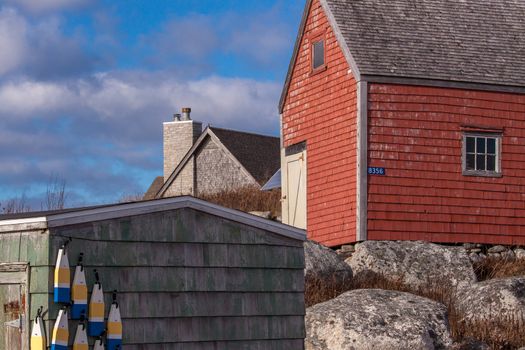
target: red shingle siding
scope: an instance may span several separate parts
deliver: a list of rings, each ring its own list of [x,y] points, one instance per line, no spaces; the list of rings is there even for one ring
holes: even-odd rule
[[[282,113],[284,147],[304,141],[307,143],[307,227],[308,237],[330,246],[355,241],[356,216],[356,83],[349,71],[349,66],[329,25],[319,1],[314,0],[310,9],[299,51],[293,70],[289,88]],[[320,33],[326,33],[326,71],[311,75],[310,44],[309,38]]]
[[[369,84],[369,166],[386,168],[387,176],[369,176],[368,199],[368,239],[420,239],[438,242],[473,242],[498,244],[525,244],[525,95],[439,88],[378,84]],[[502,177],[497,178],[462,176],[462,125],[486,126],[503,129],[501,161]]]

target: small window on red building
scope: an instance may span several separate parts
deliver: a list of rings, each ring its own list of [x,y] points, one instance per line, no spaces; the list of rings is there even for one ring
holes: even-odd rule
[[[497,176],[501,175],[500,159],[501,149],[501,135],[495,134],[479,134],[468,133],[464,134],[463,159],[463,174],[466,175],[491,176]]]
[[[325,53],[324,40],[319,40],[312,43],[312,69],[315,70],[323,68],[325,64]]]

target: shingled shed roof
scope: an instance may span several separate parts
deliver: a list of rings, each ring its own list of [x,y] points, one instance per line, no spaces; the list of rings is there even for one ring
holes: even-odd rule
[[[217,136],[222,143],[257,181],[262,184],[270,178],[280,167],[280,159],[279,155],[280,149],[280,141],[278,137],[269,136],[219,128],[214,127],[210,127],[211,131]]]
[[[491,90],[514,91],[505,87],[525,88],[525,0],[498,0],[491,1],[469,0],[320,0],[339,42],[357,80],[372,81],[381,81],[380,77],[420,79],[492,85]],[[301,40],[305,19],[303,21],[297,41]],[[295,52],[288,75],[289,81],[295,58]],[[308,0],[305,17],[312,2]]]

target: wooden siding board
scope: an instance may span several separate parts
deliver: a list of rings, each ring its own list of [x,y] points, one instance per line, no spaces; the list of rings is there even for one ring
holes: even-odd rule
[[[154,323],[147,319],[127,319],[123,325],[128,331],[123,334],[123,343],[128,344],[138,344],[155,342],[160,343],[180,343],[200,341],[219,341],[248,340],[255,339],[260,340],[299,339],[304,337],[303,316],[271,317],[205,317],[156,319]],[[167,328],[171,332],[165,332]]]
[[[85,240],[101,241],[148,242],[212,243],[237,244],[260,244],[301,247],[303,242],[225,219],[191,209],[180,209],[180,210],[134,216],[127,218],[97,222],[92,225],[84,225],[58,228],[53,230],[54,235],[64,237],[81,238]],[[194,225],[198,221],[198,228]]]
[[[282,340],[264,340],[242,341],[223,341],[197,342],[176,343],[154,344],[132,344],[126,345],[126,349],[133,350],[215,350],[219,349],[238,350],[266,350],[270,349],[275,350],[300,350],[304,349],[304,339],[284,339]]]
[[[304,297],[302,293],[296,292],[271,293],[259,292],[193,292],[189,293],[171,292],[149,292],[139,293],[131,292],[129,293],[119,293],[118,300],[121,307],[121,315],[123,319],[141,318],[142,319],[198,317],[222,317],[245,316],[299,316],[304,315]],[[52,298],[52,294],[45,294],[33,294],[32,312],[36,313],[37,308],[50,297]],[[49,312],[50,318],[54,319],[59,310],[61,305],[50,304]],[[106,306],[111,304],[112,293],[104,293]]]
[[[207,244],[203,243],[178,243],[168,242],[162,243],[154,242],[96,241],[77,238],[79,243],[70,245],[68,252],[71,265],[75,264],[80,253],[84,253],[84,261],[88,263],[88,267],[106,266],[110,265],[114,267],[125,266],[208,267],[287,268],[295,268],[300,269],[304,267],[304,253],[302,248],[271,245],[224,244],[220,243]],[[51,255],[55,257],[64,238],[52,236]],[[109,250],[115,254],[108,254]]]
[[[492,244],[497,243],[515,244],[524,241],[525,218],[522,214],[525,207],[523,191],[525,180],[522,175],[525,165],[522,158],[525,147],[525,124],[522,119],[525,103],[523,95],[450,89],[380,84],[371,84],[369,97],[370,107],[370,165],[386,167],[387,177],[371,177],[369,189],[369,234],[371,239],[399,239],[426,239],[442,242],[460,242],[473,241]],[[469,177],[461,175],[462,139],[461,125],[485,125],[504,129],[502,141],[502,162],[503,176],[499,178]]]
[[[121,292],[134,292],[138,293],[147,292],[198,292],[202,291],[217,292],[229,291],[234,292],[271,292],[304,291],[304,281],[302,269],[230,268],[171,267],[142,267],[138,266],[124,267],[107,267],[96,267],[101,277],[101,282],[105,290],[117,290]],[[31,276],[31,293],[46,292],[49,287],[49,281],[53,281],[53,268],[43,267],[36,267]],[[93,269],[86,265],[86,278],[87,283],[90,287],[95,282]]]

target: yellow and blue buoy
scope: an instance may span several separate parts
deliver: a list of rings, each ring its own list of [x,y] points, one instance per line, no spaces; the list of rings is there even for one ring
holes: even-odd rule
[[[45,336],[44,323],[43,325],[42,311],[43,307],[40,307],[37,312],[33,325],[32,331],[31,333],[30,350],[45,350],[47,345]]]
[[[87,305],[88,293],[85,276],[84,267],[82,263],[83,254],[81,253],[76,267],[72,286],[71,295],[72,302],[71,315],[71,319],[80,319],[82,316],[87,314]]]
[[[68,317],[67,310],[64,308],[60,310],[54,325],[51,344],[51,350],[67,350],[68,348],[69,333],[68,326]]]
[[[82,315],[80,323],[78,324],[76,334],[74,340],[73,346],[73,350],[88,350],[88,342],[86,330],[86,326],[84,318],[84,316]]]
[[[119,305],[116,299],[116,290],[113,294],[113,301],[111,305],[109,314],[108,318],[107,339],[107,350],[117,350],[121,349],[122,345],[122,324]]]
[[[55,268],[54,273],[54,303],[70,303],[70,273],[69,262],[66,248],[67,242],[59,249]]]
[[[93,337],[97,337],[101,335],[105,330],[104,321],[104,313],[105,309],[104,300],[103,289],[99,279],[98,272],[95,270],[96,281],[93,287],[92,293],[89,306],[89,310],[88,335]]]

